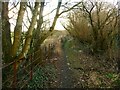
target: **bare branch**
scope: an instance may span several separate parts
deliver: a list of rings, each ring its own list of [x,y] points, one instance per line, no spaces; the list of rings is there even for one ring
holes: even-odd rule
[[[29,13],[28,12],[26,8],[27,18],[29,22],[30,24],[31,22],[31,21],[29,17]]]
[[[84,11],[84,8],[89,17],[90,23],[92,27],[93,31],[94,30],[94,26],[92,17],[91,13],[92,15],[92,10],[94,9],[95,5],[91,2],[92,3],[92,7],[91,7],[90,11],[88,10],[86,6],[85,6],[83,2],[82,1],[83,9]]]
[[[28,29],[29,28],[23,20],[23,22],[24,26]]]
[[[33,9],[30,3],[30,0],[27,5],[28,8],[29,6],[29,8],[33,13]]]
[[[56,10],[58,8],[56,8],[54,9],[45,15],[42,17],[44,17],[50,14]]]
[[[15,8],[16,8],[19,3],[19,2],[15,5],[14,1],[13,3],[13,7],[10,9],[8,10],[10,11]]]
[[[77,6],[82,3],[80,2],[74,5],[70,8],[67,10],[63,11],[57,15],[60,16],[62,14],[67,12],[73,9],[75,9],[73,8]]]
[[[11,12],[15,14],[8,18],[10,19],[14,17],[14,16],[18,14],[18,12],[13,12],[15,11]]]
[[[106,19],[104,20],[103,23],[101,24],[101,27],[104,27],[105,24],[108,20],[114,14],[114,8],[113,11],[111,12],[111,9],[110,9],[107,14]],[[110,12],[111,12],[111,13]],[[109,14],[110,13],[110,14]]]

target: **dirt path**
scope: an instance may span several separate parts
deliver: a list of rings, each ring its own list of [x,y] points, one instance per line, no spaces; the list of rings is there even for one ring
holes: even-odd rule
[[[65,53],[63,49],[60,41],[58,41],[56,45],[56,51],[58,55],[57,67],[58,75],[58,79],[59,77],[58,82],[58,88],[72,88],[73,84],[72,74],[71,76],[72,72],[69,67],[67,63],[67,61]]]
[[[85,50],[81,48],[71,48],[72,45],[73,47],[74,42],[69,42],[65,43],[64,47],[63,49],[62,44],[59,40],[55,40],[57,41],[55,44],[55,53],[53,53],[53,58],[55,58],[57,59],[54,64],[55,64],[57,72],[57,78],[53,80],[53,84],[55,85],[55,88],[84,88],[88,87],[89,88],[109,87],[120,86],[116,84],[116,80],[114,83],[113,78],[114,78],[113,75],[115,75],[119,77],[119,74],[115,73],[115,68],[113,66],[114,64],[109,61],[107,61],[106,60],[104,56],[100,56],[102,55],[95,57],[97,56],[92,55]],[[108,62],[112,64],[110,64],[108,66]],[[70,65],[67,64],[71,63],[70,64]],[[67,58],[66,56],[67,54]],[[107,62],[107,64],[105,63]]]

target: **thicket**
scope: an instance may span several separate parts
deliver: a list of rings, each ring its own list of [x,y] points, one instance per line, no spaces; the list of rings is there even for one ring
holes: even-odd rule
[[[65,25],[64,26],[66,29],[70,34],[72,36],[75,38],[76,38],[82,43],[86,46],[86,44],[89,45],[89,50],[90,48],[91,52],[95,54],[100,53],[106,53],[109,58],[114,58],[118,56],[115,56],[119,54],[117,53],[118,45],[118,40],[117,42],[118,37],[118,33],[117,20],[118,22],[117,10],[116,6],[113,5],[108,3],[102,2],[82,2],[82,4],[80,5],[72,11],[67,15],[68,21],[69,22]]]

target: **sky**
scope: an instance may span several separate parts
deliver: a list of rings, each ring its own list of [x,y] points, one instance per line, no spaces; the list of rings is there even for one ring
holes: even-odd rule
[[[57,7],[58,0],[46,0],[48,3],[46,7],[45,6],[43,15],[46,15],[47,14],[55,8]],[[62,25],[62,24],[66,23],[66,19],[60,18],[58,18],[55,28],[57,30],[65,30]],[[11,28],[12,32],[14,29],[15,23],[17,16],[17,14],[15,16],[14,14],[15,13],[11,12],[9,13],[9,17],[13,17],[13,15],[14,15],[14,18],[10,20],[10,23],[12,23]],[[50,26],[52,23],[53,19],[55,15],[55,11],[53,12],[49,15],[48,15],[43,19],[50,19],[51,23]],[[103,1],[108,2],[116,4],[117,2],[117,0],[105,0]],[[80,0],[62,0],[63,2],[64,3],[68,1],[74,2],[78,2]],[[14,2],[19,1],[21,0],[10,0],[10,2]],[[19,11],[19,5],[16,10],[15,8],[13,11],[17,13],[17,12],[16,12],[18,8]],[[28,21],[24,22],[27,23],[28,23]],[[38,0],[40,1],[42,0]],[[26,30],[25,28],[24,30]]]

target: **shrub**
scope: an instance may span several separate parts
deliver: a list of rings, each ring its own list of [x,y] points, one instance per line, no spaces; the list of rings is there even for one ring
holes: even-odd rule
[[[105,52],[112,48],[113,50],[115,47],[115,42],[116,44],[115,38],[117,34],[117,15],[116,17],[117,10],[114,5],[109,4],[102,2],[83,2],[81,6],[78,6],[78,9],[73,10],[73,11],[68,14],[68,18],[69,24],[68,22],[67,26],[64,26],[69,33],[75,38],[76,38],[81,42],[85,44],[90,44],[91,48],[94,53]],[[90,5],[94,6],[93,7],[93,8],[87,7]]]
[[[52,85],[50,84],[54,79],[55,81],[56,75],[56,71],[54,66],[52,65],[47,65],[44,67],[37,67],[35,73],[34,73],[32,81],[29,82],[28,87],[29,88],[35,88],[33,89],[42,88],[48,88]]]

